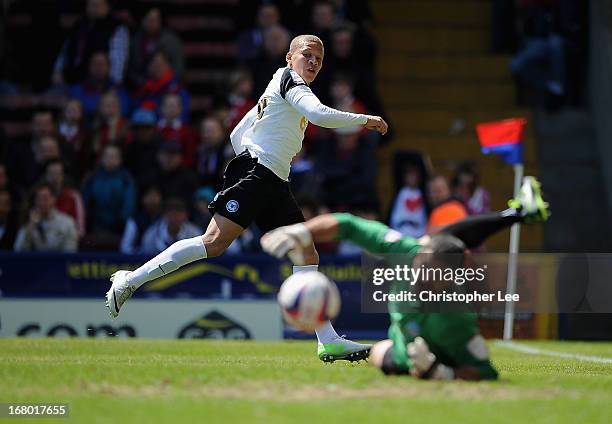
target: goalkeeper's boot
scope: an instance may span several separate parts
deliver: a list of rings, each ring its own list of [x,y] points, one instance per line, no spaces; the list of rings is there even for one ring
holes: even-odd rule
[[[508,205],[513,208],[519,209],[524,223],[528,224],[538,222],[543,222],[547,221],[550,215],[550,211],[548,203],[544,201],[541,191],[541,183],[534,177],[528,176],[523,178],[523,182],[518,197],[509,201]]]
[[[326,343],[318,343],[318,356],[321,361],[326,362],[333,362],[337,360],[346,360],[351,362],[363,360],[368,358],[371,347],[369,344],[360,344],[346,339],[345,336],[339,336]]]
[[[110,278],[112,285],[108,292],[106,294],[106,306],[108,307],[110,316],[113,318],[117,317],[122,306],[132,295],[137,288],[129,284],[127,277],[130,271],[121,270],[114,273]]]

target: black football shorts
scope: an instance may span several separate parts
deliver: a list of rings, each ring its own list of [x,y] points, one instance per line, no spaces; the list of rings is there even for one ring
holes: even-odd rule
[[[263,233],[282,226],[304,222],[304,217],[290,189],[289,182],[283,180],[266,167],[258,163],[257,158],[252,158],[247,150],[231,160],[225,169],[222,189],[209,205],[210,214],[218,213],[246,229],[253,221]]]

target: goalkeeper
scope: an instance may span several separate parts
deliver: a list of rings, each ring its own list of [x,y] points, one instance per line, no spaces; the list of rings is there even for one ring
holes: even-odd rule
[[[481,245],[489,236],[516,223],[544,222],[549,216],[548,206],[542,198],[538,181],[532,177],[525,177],[519,196],[509,202],[510,208],[502,212],[471,217],[446,227],[438,234],[424,237],[419,240],[406,237],[380,223],[363,219],[344,213],[321,215],[305,223],[279,228],[262,236],[262,245],[265,251],[279,258],[287,255],[295,263],[300,263],[302,247],[313,241],[348,240],[375,254],[407,254],[411,262],[426,264],[443,254],[463,254],[465,250]],[[487,346],[479,330],[476,314],[471,312],[437,313],[412,312],[406,313],[395,311],[394,305],[390,304],[390,326],[388,332],[389,338],[374,345],[370,354],[370,362],[387,374],[408,374],[418,378],[441,380],[460,379],[469,380],[496,379],[498,374],[489,359]]]

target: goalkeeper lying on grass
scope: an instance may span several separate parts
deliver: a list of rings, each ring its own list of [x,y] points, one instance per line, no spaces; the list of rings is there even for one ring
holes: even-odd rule
[[[510,208],[502,212],[471,217],[443,228],[439,234],[424,237],[419,240],[406,237],[378,222],[365,220],[346,213],[328,214],[317,217],[305,223],[279,228],[264,235],[261,240],[264,250],[274,256],[280,258],[286,255],[296,264],[300,264],[302,247],[308,246],[312,241],[349,240],[373,254],[406,254],[413,266],[430,265],[438,254],[463,254],[465,250],[479,246],[491,235],[516,223],[544,222],[549,216],[548,206],[541,196],[539,183],[532,177],[525,177],[519,197],[509,202]],[[400,312],[391,302],[389,306],[391,323],[388,332],[389,339],[373,345],[370,355],[370,362],[387,374],[408,374],[418,378],[442,380],[456,379],[475,380],[497,378],[497,372],[489,361],[488,352],[485,342],[479,331],[476,314],[469,312],[439,313],[412,312],[408,313]]]

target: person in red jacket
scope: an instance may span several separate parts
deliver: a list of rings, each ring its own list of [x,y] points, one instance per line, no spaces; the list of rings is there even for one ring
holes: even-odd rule
[[[127,145],[131,143],[133,136],[130,125],[130,121],[121,115],[119,98],[114,91],[110,91],[103,95],[99,108],[99,111],[95,126],[95,129],[92,141],[93,150],[97,160],[101,158],[104,149],[108,144],[117,145],[123,152]]]
[[[161,111],[162,116],[158,123],[158,132],[163,140],[176,142],[181,146],[182,152],[182,159],[183,165],[190,168],[194,167],[197,144],[197,138],[194,130],[181,119],[182,113],[182,105],[180,97],[175,94],[167,94],[163,100]]]
[[[75,221],[77,228],[79,238],[85,234],[86,227],[85,214],[82,198],[79,192],[67,186],[65,182],[65,171],[63,162],[58,159],[47,161],[45,169],[44,180],[52,187],[56,200],[56,209],[72,217]]]
[[[182,108],[181,119],[185,122],[189,122],[190,118],[190,99],[188,93],[179,81],[174,70],[169,61],[167,54],[163,51],[159,49],[152,57],[148,65],[149,78],[141,88],[136,93],[136,100],[135,109],[142,108],[142,109],[155,110],[158,116],[161,116],[161,107],[164,96],[168,94],[176,94],[181,98]]]
[[[241,69],[234,72],[230,77],[230,91],[227,98],[230,108],[225,121],[225,126],[228,132],[232,131],[244,116],[255,104],[253,97],[253,78],[249,71],[245,69]]]
[[[60,142],[71,148],[74,154],[73,172],[76,178],[76,183],[80,182],[88,171],[92,169],[94,161],[94,157],[92,143],[92,133],[86,128],[83,106],[80,100],[72,98],[68,100],[63,110],[62,119],[59,124],[58,131],[58,135]]]

